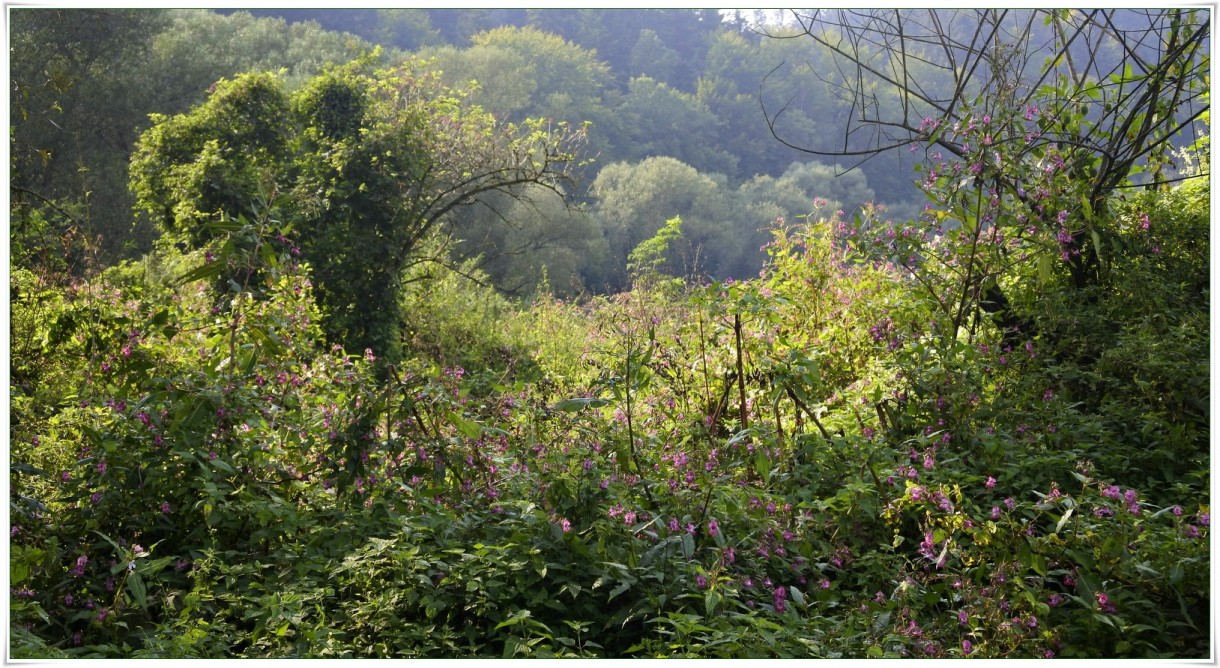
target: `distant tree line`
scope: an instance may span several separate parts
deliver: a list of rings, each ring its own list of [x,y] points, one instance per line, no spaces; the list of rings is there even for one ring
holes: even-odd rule
[[[205,102],[221,80],[246,72],[274,72],[291,92],[330,63],[345,63],[362,56],[382,67],[421,57],[453,89],[466,91],[463,104],[479,106],[500,122],[522,123],[530,117],[587,129],[584,176],[560,197],[523,191],[506,197],[488,196],[447,216],[444,225],[456,237],[452,249],[479,260],[497,286],[510,295],[530,295],[545,271],[550,287],[563,295],[625,289],[625,259],[633,244],[648,238],[672,216],[684,217],[684,241],[673,248],[668,270],[719,278],[757,273],[769,223],[809,212],[816,196],[850,210],[875,199],[888,204],[896,217],[915,210],[918,195],[903,155],[883,155],[844,175],[847,166],[816,160],[775,140],[762,115],[763,104],[788,106],[780,127],[790,136],[814,136],[838,130],[849,111],[818,76],[817,54],[807,41],[765,39],[741,15],[726,17],[713,10],[447,10],[391,9],[346,11],[299,9],[242,11],[30,9],[12,12],[12,223],[15,255],[63,256],[81,273],[90,259],[102,265],[142,255],[160,234],[152,216],[135,208],[127,170],[137,137],[151,126],[149,114],[174,115]]]

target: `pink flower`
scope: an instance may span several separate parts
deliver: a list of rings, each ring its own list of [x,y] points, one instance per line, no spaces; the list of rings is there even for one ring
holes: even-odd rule
[[[75,566],[70,571],[71,575],[78,577],[82,577],[84,574],[84,570],[89,560],[86,555],[80,555],[76,561]]]
[[[1109,600],[1108,594],[1101,592],[1095,594],[1098,605],[1102,612],[1109,613],[1116,613],[1116,606]]]
[[[787,593],[786,588],[781,585],[775,588],[773,594],[773,599],[775,610],[782,613],[786,610],[786,601]]]

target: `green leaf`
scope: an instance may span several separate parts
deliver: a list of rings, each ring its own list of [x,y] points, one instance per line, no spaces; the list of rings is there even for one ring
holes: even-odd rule
[[[1060,519],[1057,524],[1054,533],[1059,533],[1067,523],[1074,511],[1074,508],[1069,508]]]
[[[1052,260],[1051,256],[1047,254],[1039,256],[1037,265],[1039,285],[1044,286],[1048,285],[1051,281],[1052,275]]]
[[[561,400],[552,406],[553,410],[568,412],[576,412],[588,408],[599,408],[608,405],[610,401],[595,397],[580,397]]]
[[[117,542],[105,535],[95,530],[91,532],[96,534],[102,538],[112,546],[117,554],[122,555],[123,551],[117,543]]]
[[[210,279],[220,275],[224,269],[225,263],[215,260],[187,272],[176,279],[176,283],[180,285],[203,279]]]
[[[455,412],[451,411],[446,411],[447,419],[465,436],[470,439],[476,439],[482,435],[482,428],[479,423],[466,419]]]
[[[26,561],[10,560],[10,580],[13,585],[18,584],[26,580],[30,574],[30,566]]]
[[[1047,564],[1045,558],[1040,554],[1035,553],[1030,555],[1030,558],[1028,564],[1032,570],[1041,576],[1046,578],[1048,571]]]
[[[629,589],[631,585],[627,582],[622,582],[610,591],[607,600],[609,602]]]
[[[138,572],[132,571],[129,575],[126,582],[126,588],[131,594],[137,606],[142,609],[147,609],[147,597],[146,586],[142,578]]]

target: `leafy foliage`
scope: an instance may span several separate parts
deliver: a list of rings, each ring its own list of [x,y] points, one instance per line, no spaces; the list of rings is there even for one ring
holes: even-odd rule
[[[299,235],[301,252],[312,264],[328,339],[356,350],[371,349],[393,362],[401,358],[399,298],[402,272],[423,243],[454,208],[471,205],[487,192],[513,193],[528,183],[556,189],[564,177],[560,166],[573,160],[578,133],[532,121],[523,126],[499,125],[480,109],[465,107],[458,96],[407,65],[392,70],[367,72],[368,61],[357,61],[347,66],[331,68],[289,96],[273,74],[252,74],[219,83],[209,101],[187,114],[154,118],[155,124],[141,139],[132,162],[132,187],[140,207],[160,217],[162,226],[197,246],[211,242],[209,222],[260,214],[254,209],[273,207],[285,217],[284,231]]]
[[[493,160],[487,173],[465,170],[481,149],[531,162],[563,138],[537,126],[521,137],[413,68],[369,73],[361,63],[328,70],[290,94],[273,74],[225,80],[194,113],[158,118],[134,167],[136,192],[168,231],[144,260],[113,265],[88,280],[70,280],[64,264],[39,264],[52,234],[24,227],[23,263],[10,276],[10,631],[16,658],[714,657],[719,658],[1198,658],[1210,655],[1209,179],[1197,176],[1171,188],[1109,193],[1102,205],[1076,205],[1082,188],[1049,146],[1032,161],[979,168],[1044,190],[1046,212],[965,175],[990,149],[933,164],[923,178],[930,202],[923,216],[895,224],[878,205],[841,212],[833,201],[868,196],[863,178],[829,186],[825,167],[797,164],[779,179],[757,178],[721,205],[768,222],[764,271],[746,280],[694,281],[677,267],[694,240],[716,240],[715,180],[671,159],[602,170],[627,234],[610,244],[626,271],[622,293],[566,302],[542,279],[531,302],[512,302],[490,286],[477,258],[453,261],[454,225],[420,228],[430,213],[464,206],[429,189],[455,183],[479,193],[523,194]],[[1072,269],[1074,220],[1088,227],[1098,273],[1082,287]],[[394,357],[335,342],[336,326],[404,341]],[[957,130],[971,142],[992,123],[1023,125],[1023,108]],[[377,305],[401,320],[379,330],[356,322]],[[390,262],[381,246],[406,243],[412,255]],[[343,314],[332,297],[346,290],[360,307]],[[660,176],[615,189],[645,166]],[[805,196],[809,214],[785,216]]]

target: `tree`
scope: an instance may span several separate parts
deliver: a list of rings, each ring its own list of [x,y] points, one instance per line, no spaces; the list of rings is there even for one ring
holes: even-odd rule
[[[477,45],[462,49],[447,45],[427,50],[424,55],[433,61],[433,66],[448,84],[454,86],[468,86],[470,90],[469,100],[502,118],[515,118],[524,117],[532,102],[537,86],[534,66],[519,53],[496,45]]]
[[[531,28],[501,27],[472,36],[472,45],[501,48],[521,56],[524,61],[532,64],[537,88],[529,113],[577,123],[593,119],[601,105],[602,93],[612,81],[608,66],[597,58],[596,54],[560,37]],[[568,102],[561,105],[554,101],[560,95]]]
[[[631,50],[630,69],[631,78],[642,77],[647,77],[664,82],[674,81],[682,62],[680,56],[674,51],[665,46],[655,31],[646,28],[640,31],[638,38]]]
[[[568,298],[600,286],[606,251],[605,242],[595,217],[582,207],[571,206],[560,193],[538,186],[527,186],[509,194],[495,194],[480,201],[480,206],[470,208],[445,228],[458,240],[458,254],[463,257],[478,257],[477,267],[486,272],[497,289],[510,296],[525,297],[535,294],[545,280],[553,296]]]
[[[670,157],[652,157],[637,164],[617,163],[603,167],[592,185],[591,193],[599,199],[595,211],[601,220],[608,243],[610,283],[611,290],[627,289],[628,285],[627,267],[631,251],[658,232],[669,218],[680,217],[683,222],[681,241],[668,249],[666,272],[679,276],[742,277],[742,242],[750,231],[744,229],[735,193],[729,188],[723,175],[700,173],[692,167]]]
[[[862,172],[854,171],[839,175],[832,166],[816,162],[804,163],[793,163],[780,177],[760,176],[745,182],[739,190],[749,204],[748,209],[753,210],[770,204],[778,216],[789,217],[807,214],[815,207],[836,210],[855,211],[875,201],[875,194]]]
[[[718,146],[730,149],[739,159],[737,173],[728,175],[743,180],[759,174],[777,175],[802,154],[776,142],[763,124],[759,110],[760,98],[774,96],[773,88],[787,93],[788,87],[767,80],[768,72],[774,72],[785,57],[773,48],[755,44],[734,32],[722,31],[711,39],[703,70],[697,84],[696,99],[707,107],[720,121]],[[815,135],[818,130],[812,116],[804,110],[794,110],[780,121],[788,131],[800,136]],[[803,83],[792,79],[788,84],[801,90]],[[811,95],[813,101],[821,96]]]
[[[865,160],[893,149],[924,150],[928,163],[923,181],[950,227],[960,226],[977,239],[983,234],[1021,244],[965,268],[966,302],[983,308],[1004,330],[1028,329],[1031,323],[1015,313],[1001,283],[1016,265],[1059,257],[1077,291],[1096,286],[1105,257],[1108,201],[1116,191],[1138,185],[1157,186],[1175,178],[1169,165],[1174,147],[1190,141],[1193,123],[1208,111],[1208,12],[1182,9],[1132,10],[986,10],[893,10],[793,12],[801,33],[828,53],[835,64],[824,77],[854,110],[836,145],[782,132],[781,120],[790,110],[785,104],[766,109],[768,127],[784,144],[814,154]]]
[[[510,193],[527,184],[559,189],[583,135],[564,126],[530,122],[522,126],[496,123],[488,114],[464,104],[460,94],[444,87],[416,63],[372,71],[368,59],[329,69],[290,95],[274,74],[248,74],[219,82],[209,99],[187,114],[154,117],[154,126],[141,137],[132,164],[132,187],[140,207],[157,217],[164,229],[200,247],[213,242],[219,222],[243,216],[254,220],[271,209],[299,239],[301,253],[312,265],[317,298],[324,312],[327,338],[356,352],[368,348],[390,363],[401,356],[399,294],[404,267],[421,260],[414,251],[456,211],[493,192]]]
[[[147,59],[151,37],[166,24],[165,13],[132,10],[13,8],[10,37],[11,218],[17,250],[46,248],[55,261],[60,240],[48,246],[36,238],[45,232],[78,249],[81,240],[91,247],[99,237],[110,242],[98,251],[117,250],[116,232],[127,231],[112,212],[126,210],[129,204],[120,185],[134,125],[144,118],[146,93],[128,73],[138,70]],[[71,270],[81,273],[83,258],[76,258]]]
[[[373,47],[348,35],[325,32],[313,21],[289,25],[280,19],[256,19],[244,11],[225,16],[204,10],[16,9],[12,15],[12,68],[13,104],[11,108],[14,226],[25,230],[31,208],[54,202],[60,213],[47,209],[53,221],[70,221],[80,237],[96,240],[102,264],[147,251],[157,233],[147,219],[132,221],[127,169],[136,139],[149,124],[148,113],[176,114],[202,101],[219,78],[250,70],[273,71],[286,67],[285,85],[293,88],[317,73],[326,62],[346,62]]]
[[[618,148],[614,157],[619,160],[632,162],[658,156],[673,157],[701,171],[728,174],[736,172],[736,158],[731,152],[720,148],[717,135],[718,119],[703,103],[691,95],[648,77],[639,77],[631,79],[628,92],[617,100],[616,115],[619,121],[616,125],[612,143]]]
[[[527,9],[530,26],[556,35],[597,53],[597,57],[608,64],[620,88],[625,87],[630,78],[643,73],[684,91],[693,92],[695,80],[703,62],[709,36],[723,27],[717,10],[665,9],[623,9],[610,11],[595,9]],[[665,73],[640,68],[641,42],[664,60]]]

